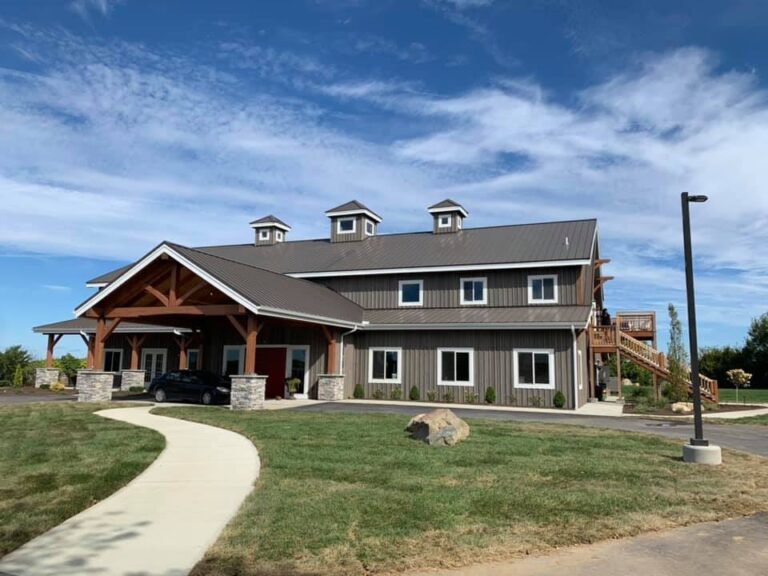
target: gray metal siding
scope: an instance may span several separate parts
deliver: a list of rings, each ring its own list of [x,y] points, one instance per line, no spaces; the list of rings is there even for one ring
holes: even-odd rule
[[[572,333],[566,330],[524,331],[417,331],[359,332],[351,335],[345,348],[345,396],[351,396],[356,384],[362,384],[367,398],[371,398],[378,387],[388,399],[394,384],[372,384],[368,382],[369,349],[373,347],[402,347],[401,384],[403,399],[407,399],[410,388],[415,385],[419,389],[421,400],[426,400],[428,390],[436,390],[440,401],[446,392],[453,392],[454,402],[463,402],[469,392],[478,393],[481,403],[487,387],[495,387],[498,405],[533,406],[535,397],[541,398],[542,407],[551,407],[554,394],[559,389],[566,397],[566,407],[573,407],[573,366]],[[525,348],[553,349],[555,353],[555,390],[513,388],[513,350]],[[474,387],[437,386],[437,348],[466,347],[474,349]]]
[[[562,267],[531,270],[526,269],[460,273],[456,272],[442,273],[363,276],[340,277],[320,279],[316,280],[366,309],[391,309],[399,307],[398,300],[399,281],[423,279],[423,308],[465,308],[460,303],[460,278],[487,277],[488,307],[511,307],[528,306],[528,276],[554,274],[558,276],[558,305],[577,305],[576,281],[578,274],[578,267]]]
[[[464,219],[460,213],[437,213],[433,215],[433,233],[437,234],[452,233],[459,232],[462,228],[459,227],[459,221]],[[451,217],[451,225],[447,227],[439,227],[439,217],[447,215]],[[463,228],[463,221],[462,226]]]
[[[371,221],[374,226],[374,237],[376,233],[377,224],[372,220],[363,215],[350,216],[340,217],[335,217],[331,219],[331,242],[335,243],[344,242],[354,242],[363,240],[373,237],[365,233],[365,229],[366,221]],[[355,218],[355,233],[339,234],[337,225],[338,219]]]

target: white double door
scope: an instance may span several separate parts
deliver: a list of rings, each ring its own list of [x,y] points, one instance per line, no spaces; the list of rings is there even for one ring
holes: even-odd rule
[[[163,374],[166,372],[167,360],[167,349],[159,349],[147,348],[142,350],[142,360],[141,365],[143,370],[145,371],[147,380],[150,381],[154,378]]]

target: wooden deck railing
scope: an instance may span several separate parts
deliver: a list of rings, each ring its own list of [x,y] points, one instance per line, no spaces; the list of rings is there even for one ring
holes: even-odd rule
[[[619,312],[616,316],[616,322],[623,332],[634,333],[656,333],[656,323],[655,312]]]

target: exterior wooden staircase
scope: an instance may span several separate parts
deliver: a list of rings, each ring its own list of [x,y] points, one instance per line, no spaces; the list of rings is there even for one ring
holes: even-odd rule
[[[665,354],[626,333],[622,329],[622,323],[618,322],[610,326],[590,326],[590,343],[594,352],[603,353],[618,353],[664,380],[669,381],[671,376],[669,371]],[[717,381],[700,374],[701,393],[703,397],[714,402],[718,402],[719,394]],[[692,385],[689,374],[688,385],[692,391]]]

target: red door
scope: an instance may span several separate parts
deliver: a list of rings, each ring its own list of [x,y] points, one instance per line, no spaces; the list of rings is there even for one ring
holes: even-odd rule
[[[266,398],[273,398],[277,396],[284,396],[285,392],[286,368],[286,348],[257,348],[256,357],[256,373],[260,375],[267,375],[266,389],[265,394]]]

